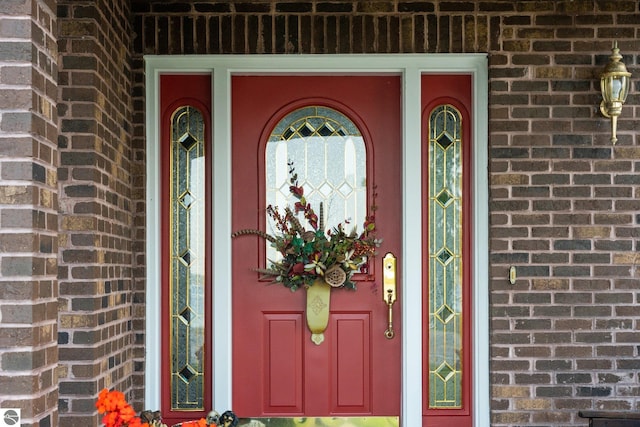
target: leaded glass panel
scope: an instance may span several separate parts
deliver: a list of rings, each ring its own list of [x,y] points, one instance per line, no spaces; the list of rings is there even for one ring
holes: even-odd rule
[[[206,218],[205,193],[205,133],[203,116],[196,108],[185,106],[175,111],[172,117],[171,128],[171,161],[170,228],[171,232],[170,257],[170,284],[171,334],[170,338],[171,394],[171,409],[176,410],[204,410],[204,355],[205,333],[204,329],[205,317],[204,305],[205,273],[205,235]]]
[[[292,162],[298,175],[299,183],[303,186],[306,198],[318,213],[319,203],[323,202],[325,226],[328,229],[347,219],[355,226],[361,226],[364,222],[367,211],[366,188],[366,149],[361,133],[353,122],[339,111],[324,106],[309,106],[293,111],[281,120],[274,128],[267,143],[265,156],[266,170],[266,204],[283,208],[296,202],[289,192],[288,162]],[[267,259],[277,259],[276,251],[267,245]],[[273,228],[271,220],[267,215],[267,226]]]
[[[462,407],[462,337],[463,333],[462,316],[462,250],[462,188],[463,184],[461,118],[459,111],[450,105],[440,105],[433,110],[429,118],[429,140],[429,203],[429,281],[428,285],[429,305],[429,408],[438,409],[445,408],[456,409]]]

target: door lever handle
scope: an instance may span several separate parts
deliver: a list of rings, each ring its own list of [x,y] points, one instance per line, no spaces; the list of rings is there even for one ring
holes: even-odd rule
[[[391,339],[394,337],[395,333],[393,329],[393,305],[397,298],[396,273],[396,257],[391,253],[387,253],[383,259],[383,299],[388,307],[388,326],[384,334],[387,339]]]
[[[392,295],[390,292],[388,295],[388,299],[387,303],[388,307],[388,327],[385,331],[385,337],[388,339],[392,339],[395,335],[395,333],[393,329],[393,308]]]

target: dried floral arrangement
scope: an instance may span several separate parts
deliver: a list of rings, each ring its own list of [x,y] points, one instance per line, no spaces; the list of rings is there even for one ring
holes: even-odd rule
[[[324,231],[323,206],[321,202],[318,215],[304,197],[304,188],[299,184],[293,163],[289,162],[290,192],[297,200],[293,208],[285,207],[283,215],[272,205],[267,206],[267,213],[274,222],[277,233],[271,234],[258,230],[244,229],[233,233],[232,237],[247,235],[257,235],[269,241],[282,257],[278,261],[271,260],[267,268],[256,268],[262,277],[271,279],[273,283],[281,284],[293,291],[302,288],[312,286],[317,279],[322,279],[332,286],[355,290],[356,286],[352,279],[353,275],[366,263],[368,258],[376,254],[376,249],[380,246],[381,240],[375,237],[376,226],[374,221],[375,205],[371,210],[371,214],[365,219],[362,232],[358,233],[355,227],[347,232],[348,219],[328,230]],[[310,228],[305,228],[297,217],[301,212]]]

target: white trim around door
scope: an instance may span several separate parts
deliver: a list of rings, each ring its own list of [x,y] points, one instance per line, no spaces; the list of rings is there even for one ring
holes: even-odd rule
[[[403,80],[403,252],[402,268],[405,283],[421,283],[422,277],[421,217],[413,213],[421,211],[421,153],[420,78],[423,73],[464,73],[472,75],[473,95],[473,238],[473,372],[473,418],[475,427],[490,426],[489,401],[488,194],[488,85],[487,56],[482,54],[394,54],[390,55],[281,55],[145,56],[146,86],[146,210],[147,214],[146,271],[146,344],[145,408],[160,408],[161,370],[160,350],[161,325],[160,248],[160,231],[159,76],[164,73],[208,72],[212,74],[213,106],[213,157],[213,236],[210,240],[213,257],[213,341],[215,350],[213,363],[214,381],[213,399],[216,409],[232,408],[231,281],[231,76],[235,74],[372,74],[389,73],[401,75]],[[422,426],[422,303],[420,287],[405,286],[403,302],[403,349],[401,426],[406,427]]]

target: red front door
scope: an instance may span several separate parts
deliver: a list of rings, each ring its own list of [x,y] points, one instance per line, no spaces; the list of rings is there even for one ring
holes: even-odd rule
[[[382,257],[389,252],[401,260],[401,81],[399,76],[233,76],[232,81],[232,202],[233,230],[258,229],[267,231],[265,217],[267,184],[265,160],[268,156],[267,141],[277,125],[292,113],[314,107],[346,117],[360,132],[364,145],[364,162],[356,165],[366,197],[360,203],[360,210],[376,205],[375,216],[377,234],[383,241],[376,257],[370,261],[364,273],[357,275],[357,290],[335,289],[331,291],[330,316],[324,342],[319,345],[313,343],[305,321],[306,290],[292,292],[283,286],[261,281],[254,268],[266,266],[265,241],[257,236],[245,236],[233,239],[233,408],[240,417],[363,415],[400,415],[402,271],[397,270],[399,299],[393,306],[393,328],[396,335],[390,339],[385,336],[388,325],[388,308],[382,297]],[[302,155],[307,165],[313,165],[313,156],[324,155],[327,159],[322,168],[349,163],[357,150],[347,149],[335,159],[308,146]],[[298,171],[317,194],[334,191],[349,193],[348,186],[330,189],[331,183],[313,183],[315,170]],[[331,218],[339,222],[349,218]]]

